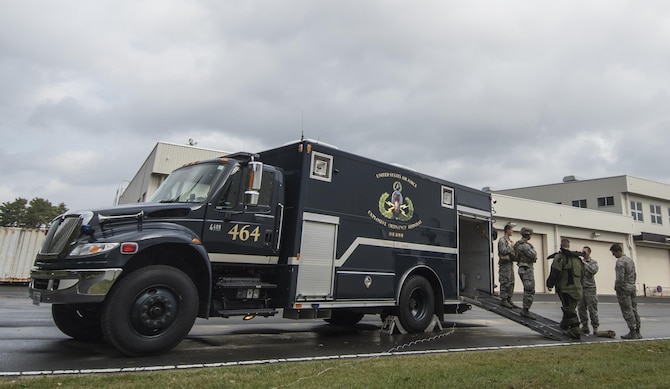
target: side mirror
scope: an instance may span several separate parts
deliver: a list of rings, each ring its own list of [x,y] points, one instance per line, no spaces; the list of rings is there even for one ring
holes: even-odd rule
[[[247,178],[247,182],[245,188],[244,197],[244,201],[247,206],[257,206],[260,196],[259,192],[261,188],[263,167],[263,163],[259,162],[249,162],[247,167],[248,171]]]

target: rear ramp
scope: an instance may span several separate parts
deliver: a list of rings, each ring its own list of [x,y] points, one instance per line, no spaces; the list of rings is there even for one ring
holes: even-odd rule
[[[523,325],[534,331],[539,333],[548,338],[560,341],[573,340],[570,336],[566,335],[560,327],[560,324],[548,318],[532,313],[533,318],[528,318],[520,315],[521,308],[507,308],[500,305],[501,299],[486,292],[478,291],[474,295],[470,294],[460,293],[463,301],[504,317]]]

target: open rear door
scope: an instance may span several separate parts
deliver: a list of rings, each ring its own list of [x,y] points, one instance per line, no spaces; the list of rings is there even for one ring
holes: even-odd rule
[[[491,218],[490,213],[468,207],[458,206],[458,233],[459,255],[459,292],[472,295],[478,291],[482,291],[493,294],[493,257],[491,237]]]

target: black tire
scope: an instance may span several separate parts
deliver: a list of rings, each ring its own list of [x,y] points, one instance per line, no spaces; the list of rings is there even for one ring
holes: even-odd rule
[[[331,313],[331,318],[324,320],[330,324],[341,326],[353,327],[354,326],[361,321],[364,316],[363,313],[354,312],[347,310],[338,309],[334,309]]]
[[[122,353],[131,356],[155,354],[170,350],[182,341],[194,324],[198,308],[198,297],[197,290],[192,280],[180,270],[170,266],[149,266],[135,271],[118,281],[108,295],[102,313],[102,328],[105,338]]]
[[[95,342],[101,340],[103,336],[100,319],[100,304],[52,304],[52,317],[54,322],[61,332],[77,340],[91,342]]]
[[[398,317],[403,328],[411,333],[423,332],[431,322],[433,318],[435,306],[435,300],[433,290],[430,283],[424,277],[417,275],[413,275],[406,280],[401,290],[398,309]]]

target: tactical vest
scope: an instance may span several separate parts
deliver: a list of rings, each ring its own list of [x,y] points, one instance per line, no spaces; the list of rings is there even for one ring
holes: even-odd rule
[[[514,248],[515,257],[517,260],[519,264],[525,264],[530,265],[534,264],[537,260],[537,257],[532,258],[527,255],[526,253],[521,250],[520,250],[519,246],[524,243],[528,243],[527,242],[520,240],[515,243]]]

